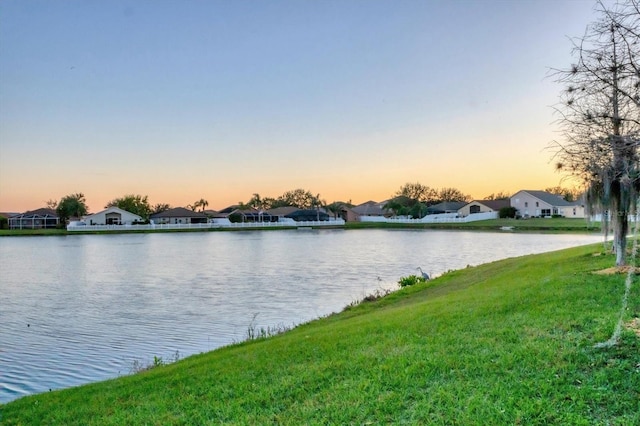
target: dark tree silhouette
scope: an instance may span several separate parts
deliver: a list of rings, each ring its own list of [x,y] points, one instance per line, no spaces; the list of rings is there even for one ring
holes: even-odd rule
[[[627,0],[609,8],[599,1],[597,5],[598,19],[589,25],[583,37],[572,39],[575,63],[566,69],[555,69],[553,74],[564,87],[557,110],[563,138],[553,144],[558,169],[580,179],[586,187],[587,205],[591,211],[596,208],[609,213],[614,235],[613,247],[616,254],[616,266],[626,264],[626,238],[629,228],[628,216],[635,211],[638,199],[640,169],[639,164],[638,149],[640,138],[640,9],[638,0]],[[603,228],[607,229],[606,221],[603,216]]]

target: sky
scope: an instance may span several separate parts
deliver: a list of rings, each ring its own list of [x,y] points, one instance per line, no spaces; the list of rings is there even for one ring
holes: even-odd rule
[[[388,199],[405,183],[418,182],[433,188],[454,187],[478,200],[492,193],[566,185],[555,169],[549,145],[560,137],[553,109],[562,88],[552,77],[549,69],[568,67],[572,62],[570,37],[580,36],[595,17],[593,1],[579,0],[111,0],[0,0],[0,212],[23,212],[73,193],[84,193],[91,213],[102,210],[109,201],[127,194],[147,195],[151,204],[166,203],[176,208],[204,198],[212,210],[249,200],[254,193],[273,198],[298,187],[320,195],[326,202],[349,201],[355,204]]]

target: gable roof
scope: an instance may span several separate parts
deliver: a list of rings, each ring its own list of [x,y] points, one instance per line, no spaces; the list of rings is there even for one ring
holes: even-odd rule
[[[199,212],[195,212],[191,210],[181,207],[176,207],[157,214],[151,215],[151,219],[160,218],[169,218],[178,217],[183,218],[187,217],[192,218],[207,218],[206,214]]]
[[[466,205],[468,205],[474,203],[478,203],[483,205],[495,211],[499,211],[502,208],[506,207],[510,207],[510,200],[508,199],[500,199],[498,200],[474,200],[471,202]]]
[[[565,207],[574,206],[580,203],[576,202],[569,202],[565,200],[561,197],[557,195],[544,191],[538,190],[522,190],[512,196],[513,199],[517,194],[521,192],[525,192],[534,197],[552,206],[557,207]]]
[[[142,217],[133,213],[117,207],[115,206],[111,206],[99,212],[87,215],[84,217],[85,219],[93,217],[100,214],[107,213],[112,213],[112,212],[134,216],[138,218],[138,220],[142,220]]]

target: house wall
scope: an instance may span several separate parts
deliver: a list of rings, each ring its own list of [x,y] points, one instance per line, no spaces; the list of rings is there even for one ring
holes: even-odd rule
[[[545,216],[548,211],[550,216],[556,214],[569,218],[585,218],[585,207],[580,205],[564,206],[553,206],[531,195],[524,191],[520,191],[510,198],[511,207],[515,207],[518,211],[518,214],[524,217],[534,217]]]
[[[120,214],[120,223],[124,225],[127,224],[129,225],[136,221],[141,220],[141,218],[135,214],[124,211],[114,211],[107,210],[88,216],[84,218],[84,222],[88,225],[107,225],[107,217],[113,217],[117,214]]]
[[[156,218],[152,219],[155,224],[181,224],[202,223],[207,223],[207,218],[179,217],[164,217],[160,218]]]
[[[341,211],[341,218],[347,222],[352,222],[359,221],[360,217],[358,214],[349,209],[348,209]]]
[[[481,213],[492,212],[494,211],[490,208],[486,206],[481,203],[475,202],[471,202],[473,203],[470,203],[458,210],[458,214],[463,217],[467,216],[472,213],[471,212],[471,207],[473,206],[477,206],[481,209],[480,210],[474,213]]]
[[[586,218],[585,207],[580,205],[576,205],[576,206],[565,207],[561,208],[562,212],[561,214],[565,217],[570,218]]]
[[[550,215],[553,214],[553,206],[525,192],[519,192],[510,198],[511,206],[517,209],[519,215],[523,217],[537,217],[542,216],[543,210],[547,210],[550,211]]]

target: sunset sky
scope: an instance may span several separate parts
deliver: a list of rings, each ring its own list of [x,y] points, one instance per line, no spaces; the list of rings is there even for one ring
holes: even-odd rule
[[[572,62],[570,36],[580,36],[594,17],[594,1],[572,0],[313,0],[235,1],[195,0],[1,0],[0,5],[0,212],[19,212],[44,207],[45,201],[78,192],[84,193],[91,212],[98,212],[109,200],[128,194],[148,195],[150,202],[184,206],[204,197],[212,210],[250,199],[253,193],[274,198],[291,189],[304,188],[328,201],[384,201],[407,182],[419,182],[434,188],[455,187],[477,199],[498,191],[512,192],[559,185],[563,176],[555,173],[548,145],[558,137],[553,108],[561,88],[549,75],[549,67],[568,67]]]

